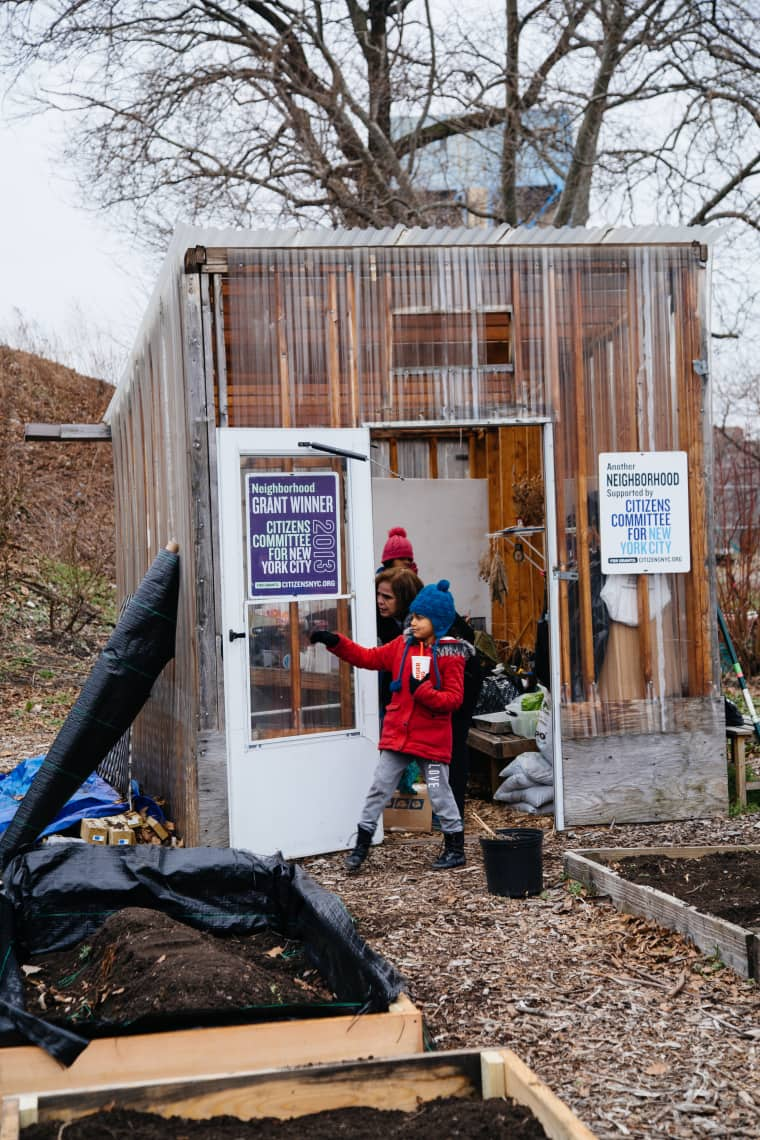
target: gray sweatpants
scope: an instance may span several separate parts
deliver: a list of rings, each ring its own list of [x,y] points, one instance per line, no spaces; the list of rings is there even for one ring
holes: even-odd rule
[[[411,760],[415,759],[422,771],[427,787],[432,809],[439,818],[442,832],[453,833],[461,831],[463,827],[461,816],[449,784],[448,764],[426,760],[409,754],[386,750],[382,750],[373,775],[373,780],[360,815],[359,824],[373,835],[383,809],[397,786],[402,773]]]

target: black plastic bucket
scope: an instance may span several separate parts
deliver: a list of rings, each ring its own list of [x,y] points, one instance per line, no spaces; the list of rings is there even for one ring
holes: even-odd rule
[[[497,838],[481,838],[480,842],[483,855],[488,891],[497,895],[518,898],[540,894],[543,888],[542,875],[542,849],[543,831],[539,829],[509,828],[496,830]]]

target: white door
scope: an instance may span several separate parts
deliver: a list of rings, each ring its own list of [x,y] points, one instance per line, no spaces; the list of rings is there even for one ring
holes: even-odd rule
[[[231,846],[264,855],[281,851],[287,859],[351,847],[358,817],[377,757],[377,675],[342,664],[321,645],[311,646],[308,634],[317,629],[339,630],[365,646],[376,644],[369,437],[366,429],[218,429],[225,704]]]

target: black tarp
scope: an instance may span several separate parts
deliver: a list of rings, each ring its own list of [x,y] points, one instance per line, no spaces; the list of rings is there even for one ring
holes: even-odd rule
[[[23,800],[0,841],[0,873],[11,858],[36,839],[129,727],[148,698],[157,677],[174,654],[179,580],[179,555],[169,548],[159,552],[137,590],[127,605]]]
[[[341,900],[315,882],[307,872],[278,855],[262,857],[243,850],[206,848],[185,849],[150,846],[115,848],[70,844],[41,848],[16,856],[7,866],[0,891],[0,1045],[20,1040],[42,1046],[64,1063],[72,1064],[89,1040],[25,1012],[21,965],[33,960],[34,955],[69,948],[90,936],[113,913],[127,907],[148,907],[203,931],[241,935],[267,928],[302,943],[305,954],[339,1001],[354,1003],[365,1012],[385,1010],[406,987],[402,975],[359,936]]]

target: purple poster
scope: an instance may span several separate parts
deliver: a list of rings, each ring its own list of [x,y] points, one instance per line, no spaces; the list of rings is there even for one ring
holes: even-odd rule
[[[336,473],[298,474],[268,472],[261,474],[246,474],[246,498],[248,541],[248,585],[249,599],[289,596],[320,596],[340,594],[338,506],[338,477]]]

